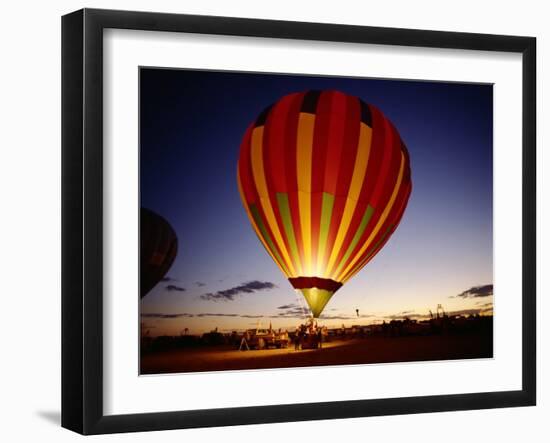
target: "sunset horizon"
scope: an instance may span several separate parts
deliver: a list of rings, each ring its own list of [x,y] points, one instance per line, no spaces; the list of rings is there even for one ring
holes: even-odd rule
[[[283,304],[277,307],[275,311],[268,313],[242,313],[226,311],[227,302],[223,301],[217,302],[214,307],[221,307],[223,312],[195,312],[141,312],[142,331],[154,337],[163,335],[176,336],[185,333],[198,335],[216,330],[224,333],[239,332],[257,327],[266,328],[271,324],[274,329],[294,330],[298,324],[305,321],[311,314],[305,303],[300,300],[301,294],[296,294],[294,303]],[[371,311],[365,306],[357,306],[345,312],[340,308],[328,306],[326,312],[319,317],[318,323],[329,328],[364,326],[405,319],[424,321],[436,316],[438,304],[448,316],[493,315],[493,299],[492,284],[472,287],[458,294],[441,298],[439,302],[425,307],[412,307],[410,303],[404,305],[404,310],[391,312]],[[359,309],[359,316],[355,313]],[[206,318],[208,323],[204,324]]]

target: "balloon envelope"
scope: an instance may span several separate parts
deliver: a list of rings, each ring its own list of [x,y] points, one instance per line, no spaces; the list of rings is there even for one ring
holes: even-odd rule
[[[408,151],[392,123],[375,107],[353,96],[336,91],[309,91],[285,96],[263,111],[248,128],[242,140],[237,173],[241,198],[253,228],[267,251],[294,287],[302,292],[314,316],[318,317],[334,293],[372,259],[388,240],[400,221],[408,201],[412,186]]]
[[[142,298],[164,277],[171,266],[176,256],[178,248],[178,243],[176,235],[173,229],[165,219],[151,210],[145,208],[141,208],[140,215],[140,298]]]

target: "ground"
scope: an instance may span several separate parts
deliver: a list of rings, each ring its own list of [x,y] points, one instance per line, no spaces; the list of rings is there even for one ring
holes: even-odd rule
[[[228,345],[194,348],[186,348],[146,354],[141,358],[141,374],[150,374],[207,371],[255,369],[298,367],[332,365],[400,362],[482,358],[491,358],[493,354],[493,341],[492,334],[466,334],[462,335],[438,336],[386,337],[373,337],[357,339],[337,340],[323,344],[323,349],[309,350],[279,349],[240,351]]]

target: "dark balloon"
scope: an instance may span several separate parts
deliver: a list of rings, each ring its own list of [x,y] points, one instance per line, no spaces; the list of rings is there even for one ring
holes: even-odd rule
[[[145,208],[141,208],[140,217],[140,298],[142,298],[150,292],[153,288],[166,274],[170,268],[177,254],[178,246],[178,241],[174,230],[164,218],[150,210]]]

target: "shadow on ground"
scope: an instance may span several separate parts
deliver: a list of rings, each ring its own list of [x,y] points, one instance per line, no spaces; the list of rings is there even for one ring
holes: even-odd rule
[[[60,426],[61,424],[61,415],[60,411],[37,411],[36,414],[38,416],[44,420],[51,423],[52,424]]]

